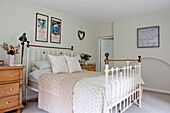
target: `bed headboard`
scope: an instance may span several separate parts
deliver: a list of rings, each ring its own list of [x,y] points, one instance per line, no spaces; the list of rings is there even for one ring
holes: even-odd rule
[[[73,46],[69,47],[71,48],[59,47],[48,46],[36,45],[31,45],[29,41],[27,43],[27,51],[26,66],[26,85],[28,81],[28,76],[32,66],[34,66],[34,63],[37,61],[47,60],[48,58],[48,54],[56,56],[65,55],[69,56],[73,56]]]

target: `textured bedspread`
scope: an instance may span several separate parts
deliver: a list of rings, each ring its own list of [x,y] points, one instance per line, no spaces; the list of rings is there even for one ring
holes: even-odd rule
[[[104,73],[99,72],[95,72],[83,71],[84,72],[80,72],[69,74],[45,74],[40,76],[39,79],[39,96],[38,103],[39,108],[43,109],[51,113],[72,113],[73,109],[72,110],[73,100],[73,93],[74,85],[79,81],[83,79],[90,78],[103,75],[104,77]]]
[[[104,113],[104,93],[105,87],[104,89],[105,82],[105,78],[104,73],[99,72],[95,72],[85,71],[84,72],[80,72],[69,74],[49,74],[41,75],[39,78],[39,108],[43,109],[51,113]],[[115,89],[112,92],[115,94],[113,98],[119,96],[120,98],[120,80],[113,82],[113,83],[112,85],[111,83],[109,88]],[[141,78],[137,78],[139,83],[143,83]],[[116,87],[119,87],[117,91]],[[116,89],[116,93],[114,93],[115,91]]]
[[[104,107],[105,95],[105,76],[101,76],[97,77],[89,78],[78,81],[74,88],[73,103],[73,107],[74,113],[105,113]],[[125,80],[121,80],[119,77],[117,81],[115,76],[114,75],[114,80],[115,81],[111,82],[111,76],[109,76],[109,92],[108,98],[110,102],[106,103],[109,104],[111,101],[111,97],[113,102],[114,102],[114,100],[121,98],[124,96],[123,94],[131,90],[132,90],[132,84],[128,86],[129,88],[127,89],[127,86]],[[135,77],[136,85],[139,84],[144,84],[143,80],[138,76],[139,77]],[[128,83],[132,83],[133,78],[128,78],[130,79],[125,79],[128,80]],[[122,81],[122,85],[120,85],[121,83]],[[125,89],[126,86],[126,91]]]

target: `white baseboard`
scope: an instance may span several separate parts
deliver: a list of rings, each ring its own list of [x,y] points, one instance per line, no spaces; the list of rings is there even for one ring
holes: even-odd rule
[[[33,95],[27,96],[27,100],[29,100],[33,99],[38,98],[38,94]]]
[[[144,88],[144,90],[149,91],[161,93],[168,94],[170,94],[170,91],[161,90],[157,89],[148,88]]]

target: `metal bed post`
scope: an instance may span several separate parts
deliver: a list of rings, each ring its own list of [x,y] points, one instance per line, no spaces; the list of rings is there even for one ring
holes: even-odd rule
[[[28,78],[28,73],[29,69],[28,71],[29,63],[29,43],[31,42],[27,41],[27,60],[26,64],[27,62],[26,67],[26,75],[25,88],[25,94],[26,104],[27,102],[27,95],[28,97],[27,92]]]
[[[141,101],[141,95],[142,89],[141,88],[141,84],[139,84],[139,107],[141,107],[141,103],[142,99]],[[138,59],[139,65],[139,75],[141,78],[141,56],[138,56],[139,60]]]
[[[73,57],[73,46],[71,46],[71,57]]]
[[[107,106],[108,98],[108,80],[109,66],[109,58],[108,60],[109,53],[106,53],[105,56],[106,56],[105,63],[105,98],[106,102],[105,100],[106,113],[109,113],[108,104]]]

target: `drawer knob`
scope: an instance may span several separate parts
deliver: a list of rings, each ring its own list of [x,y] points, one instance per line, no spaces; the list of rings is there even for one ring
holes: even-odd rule
[[[6,104],[9,104],[9,102],[6,102]]]
[[[14,75],[11,74],[10,76],[12,77]]]
[[[10,92],[11,91],[14,89],[10,88]]]

